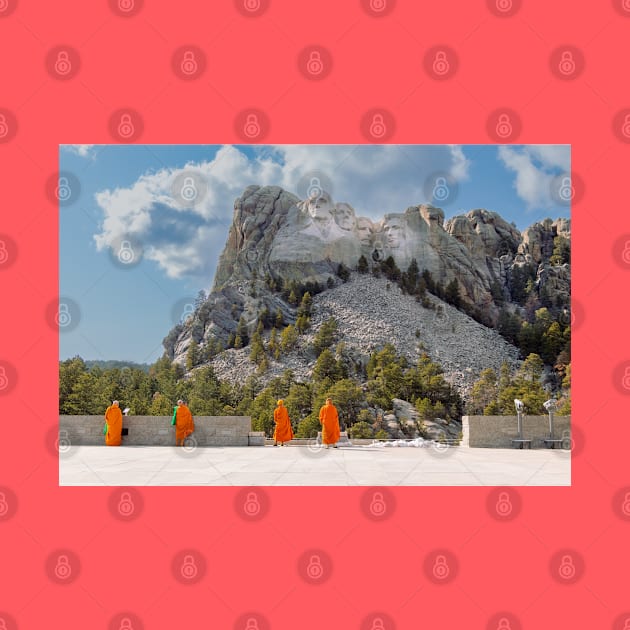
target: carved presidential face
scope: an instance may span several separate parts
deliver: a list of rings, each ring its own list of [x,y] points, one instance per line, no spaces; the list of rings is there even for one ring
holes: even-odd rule
[[[345,203],[340,203],[335,206],[334,216],[336,222],[341,229],[348,231],[354,230],[356,226],[356,219],[354,211],[351,206]]]
[[[362,245],[370,246],[372,242],[374,230],[374,226],[371,220],[366,218],[358,218],[357,221],[357,230],[359,239]]]
[[[392,249],[399,248],[405,240],[405,222],[404,217],[397,215],[390,215],[386,217],[383,229],[385,236],[387,246]]]
[[[322,193],[309,199],[307,206],[308,212],[312,219],[319,221],[327,221],[331,219],[333,210],[330,196],[325,192]]]

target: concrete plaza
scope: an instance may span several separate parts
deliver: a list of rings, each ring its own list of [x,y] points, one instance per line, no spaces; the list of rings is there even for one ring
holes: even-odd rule
[[[314,446],[261,447],[200,447],[128,446],[116,447],[94,446],[73,446],[60,454],[59,483],[63,486],[146,486],[190,486],[197,485],[220,486],[532,486],[567,486],[571,484],[570,451],[541,449],[528,450],[425,446],[421,448],[380,448],[350,445],[327,449]]]

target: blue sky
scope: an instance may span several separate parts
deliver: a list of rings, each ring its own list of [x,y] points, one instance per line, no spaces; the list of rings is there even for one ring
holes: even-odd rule
[[[359,215],[378,219],[388,212],[402,212],[409,206],[431,201],[444,209],[446,218],[480,208],[496,211],[506,220],[513,221],[520,230],[547,217],[570,217],[570,207],[556,195],[570,169],[570,145],[495,146],[491,145],[286,145],[268,146],[210,145],[61,145],[59,170],[71,192],[68,199],[60,204],[60,297],[67,300],[72,324],[60,330],[60,358],[111,359],[152,362],[162,355],[162,340],[200,289],[208,290],[231,223],[234,199],[250,184],[279,185],[304,198],[307,185],[316,176],[336,200],[350,203]],[[443,202],[433,196],[440,176],[449,193]],[[114,254],[132,251],[134,265],[121,265]],[[189,200],[179,194],[188,186]]]

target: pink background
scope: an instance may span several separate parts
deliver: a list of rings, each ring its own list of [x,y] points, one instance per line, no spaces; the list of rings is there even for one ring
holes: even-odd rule
[[[245,16],[234,2],[146,2],[134,16],[119,17],[105,0],[40,2],[0,0],[0,107],[12,132],[0,140],[1,224],[9,258],[0,268],[3,294],[0,359],[11,382],[1,393],[0,492],[5,492],[5,514],[0,516],[0,617],[8,628],[120,628],[124,612],[134,628],[246,628],[250,616],[260,629],[373,628],[373,613],[380,613],[386,628],[497,628],[502,615],[510,628],[623,628],[630,611],[628,584],[630,573],[629,517],[623,513],[630,432],[622,374],[630,356],[626,335],[628,266],[621,256],[630,232],[627,189],[630,145],[620,130],[630,99],[627,69],[630,15],[621,1],[513,0],[514,14],[498,17],[484,0],[465,2],[399,0],[376,18],[364,9],[370,2],[270,0],[257,16]],[[495,143],[488,120],[496,109],[509,108],[521,118],[520,143],[572,143],[574,172],[583,182],[573,208],[574,420],[573,487],[510,489],[522,508],[515,518],[500,523],[488,499],[493,488],[391,488],[388,517],[377,523],[362,511],[365,488],[275,488],[258,491],[267,511],[250,523],[239,508],[238,488],[137,488],[143,506],[128,523],[115,516],[118,488],[59,488],[54,433],[57,422],[57,336],[44,314],[57,292],[57,209],[44,190],[57,169],[58,143],[116,143],[107,123],[113,111],[129,107],[139,111],[144,127],[138,141],[149,143],[241,143],[233,121],[248,107],[265,113],[265,143],[358,143],[370,141],[362,132],[361,117],[373,108],[389,110],[388,143]],[[184,81],[171,69],[174,50],[194,44],[207,55],[204,74]],[[81,59],[77,74],[61,81],[47,70],[46,55],[56,46],[73,46]],[[297,66],[301,50],[311,44],[330,51],[326,77],[308,81]],[[551,72],[554,49],[564,45],[576,48],[584,58],[583,72],[568,81]],[[205,573],[195,584],[180,584],[172,570],[173,560],[188,549],[205,559]],[[457,54],[456,73],[438,81],[427,73],[424,54],[437,45]],[[423,568],[440,548],[457,557],[456,579],[435,585]],[[312,548],[321,551],[327,573],[324,583],[312,584],[302,578],[303,554]],[[70,558],[74,580],[60,585],[49,578],[56,559],[65,550]],[[555,557],[567,553],[573,558],[578,580],[563,584],[554,567]]]

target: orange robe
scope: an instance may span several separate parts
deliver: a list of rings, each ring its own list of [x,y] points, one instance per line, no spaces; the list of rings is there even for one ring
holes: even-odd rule
[[[105,416],[105,420],[107,424],[107,432],[105,436],[105,443],[109,446],[117,446],[121,445],[122,439],[121,439],[123,419],[122,413],[118,405],[111,405],[106,409]]]
[[[193,418],[189,408],[185,405],[181,405],[177,407],[176,418],[176,443],[183,440],[188,436],[194,432],[195,428]]]
[[[324,444],[336,444],[340,438],[340,429],[337,410],[335,406],[331,404],[327,404],[322,406],[319,413],[319,419],[322,426],[322,440]]]
[[[276,425],[273,437],[274,441],[282,443],[292,440],[294,436],[287,409],[285,406],[281,405],[274,410],[274,421]]]

